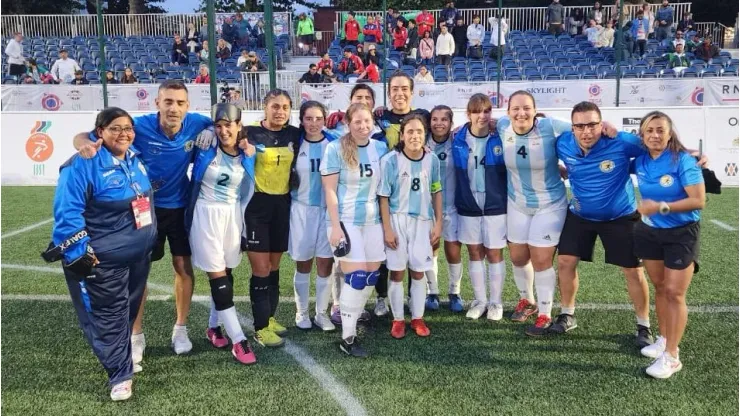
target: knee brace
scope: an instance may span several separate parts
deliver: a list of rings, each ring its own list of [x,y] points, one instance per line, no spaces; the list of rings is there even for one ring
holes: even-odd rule
[[[209,280],[211,290],[212,298],[214,302],[216,311],[222,311],[230,308],[234,306],[233,297],[233,285],[227,276]]]
[[[367,285],[370,286],[375,286],[378,282],[379,279],[381,275],[380,271],[375,271],[371,272],[367,272]],[[385,278],[387,279],[387,268]]]
[[[368,276],[367,272],[360,270],[347,274],[345,274],[345,283],[349,285],[354,289],[359,290],[363,290],[368,284]]]

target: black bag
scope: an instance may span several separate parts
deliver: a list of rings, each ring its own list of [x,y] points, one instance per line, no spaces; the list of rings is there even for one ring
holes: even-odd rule
[[[483,56],[482,50],[482,46],[480,45],[476,45],[478,46],[472,46],[468,48],[468,57],[474,59],[481,59]]]

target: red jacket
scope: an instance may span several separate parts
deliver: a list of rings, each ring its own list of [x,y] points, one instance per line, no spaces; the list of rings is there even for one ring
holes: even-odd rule
[[[357,41],[361,30],[359,24],[356,20],[349,20],[345,22],[344,29],[345,35],[345,39],[349,41]]]
[[[393,44],[394,48],[400,48],[405,47],[408,36],[407,30],[405,28],[401,28],[395,27],[392,32],[393,36]]]
[[[200,75],[199,75],[195,78],[194,83],[199,84],[203,84],[210,83],[210,79],[209,75],[204,76]]]
[[[348,74],[353,73],[358,75],[363,72],[364,66],[360,58],[356,55],[352,54],[349,58],[343,58],[338,67],[338,71],[343,74]]]
[[[333,70],[334,68],[334,64],[333,60],[329,59],[330,60],[324,60],[322,57],[322,59],[318,61],[317,66],[319,69],[320,70],[326,67],[330,68]]]
[[[416,21],[418,29],[419,38],[423,38],[424,33],[428,31],[432,31],[435,25],[435,19],[431,13],[427,12],[428,13],[420,13],[417,16]]]
[[[366,77],[374,83],[378,83],[380,80],[380,75],[378,66],[373,63],[371,63],[367,66],[366,71]]]

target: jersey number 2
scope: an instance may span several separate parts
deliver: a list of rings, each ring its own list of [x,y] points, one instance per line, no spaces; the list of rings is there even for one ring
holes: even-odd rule
[[[522,156],[523,159],[527,159],[526,158],[528,154],[524,145],[522,145],[517,151],[516,153]]]
[[[230,178],[231,177],[227,174],[223,173],[222,172],[221,177],[217,182],[217,185],[222,186],[227,186],[229,182]]]

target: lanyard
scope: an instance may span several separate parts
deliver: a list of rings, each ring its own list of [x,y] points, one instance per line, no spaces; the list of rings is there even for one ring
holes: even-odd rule
[[[129,162],[134,162],[128,157],[128,153],[120,163],[121,167],[125,173],[129,181],[132,188],[136,194],[137,198],[143,198],[143,192],[140,186],[134,179],[133,174],[130,169]]]

